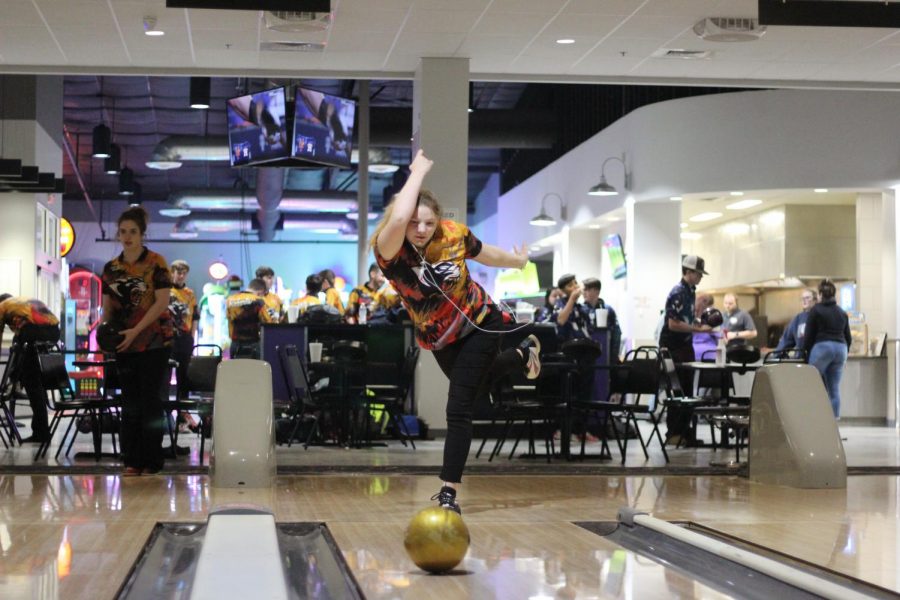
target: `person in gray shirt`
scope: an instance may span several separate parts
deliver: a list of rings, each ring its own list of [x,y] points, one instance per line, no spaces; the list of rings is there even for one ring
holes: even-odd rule
[[[735,295],[730,293],[725,295],[723,303],[726,312],[723,327],[726,342],[730,347],[747,345],[748,341],[756,338],[758,334],[755,324],[749,314],[739,308],[737,299]]]

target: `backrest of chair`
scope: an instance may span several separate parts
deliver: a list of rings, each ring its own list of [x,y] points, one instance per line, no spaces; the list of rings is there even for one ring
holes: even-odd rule
[[[277,346],[276,351],[278,355],[285,383],[291,402],[295,404],[301,404],[309,399],[309,385],[308,378],[296,345],[291,344]]]
[[[762,361],[765,363],[807,363],[807,354],[804,349],[796,348],[788,348],[790,349],[774,350],[767,353]]]
[[[733,345],[726,348],[726,357],[729,362],[744,364],[752,363],[760,360],[760,353],[759,349],[751,345]]]
[[[222,360],[221,354],[220,356],[192,356],[187,369],[187,379],[188,391],[202,393],[209,393],[211,394],[215,392],[217,369]]]
[[[669,354],[661,357],[664,376],[664,381],[667,393],[670,398],[679,397],[683,397],[684,393],[674,360]]]
[[[64,400],[69,400],[74,399],[75,394],[70,381],[65,361],[65,356],[61,353],[48,353],[38,355],[42,386],[46,392],[54,391],[59,393]]]

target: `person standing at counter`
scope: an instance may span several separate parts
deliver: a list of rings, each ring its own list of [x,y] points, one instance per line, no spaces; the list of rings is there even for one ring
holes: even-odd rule
[[[171,274],[164,258],[142,245],[148,222],[146,210],[138,206],[125,210],[118,219],[117,237],[122,246],[122,254],[105,264],[102,274],[103,321],[121,324],[125,328],[120,330],[123,339],[116,349],[116,365],[123,395],[121,443],[126,476],[157,473],[164,465],[162,443],[165,419],[162,402],[162,396],[174,332],[172,317],[168,310],[172,283]]]
[[[334,272],[330,269],[326,269],[319,272],[319,275],[322,279],[322,291],[325,292],[325,304],[334,307],[338,311],[340,315],[344,315],[345,309],[339,293],[335,286],[335,281],[336,277]]]
[[[516,369],[522,370],[532,380],[540,373],[539,343],[533,334],[517,347],[500,352],[500,335],[513,318],[504,314],[483,289],[470,275],[467,258],[487,266],[524,268],[528,261],[526,247],[509,252],[481,242],[465,225],[440,218],[443,212],[436,198],[421,187],[433,164],[419,149],[410,166],[410,176],[389,205],[370,242],[379,266],[398,292],[413,322],[416,339],[421,348],[432,351],[437,363],[450,381],[446,409],[447,429],[441,474],[442,487],[433,497],[441,507],[460,512],[457,493],[471,445],[472,419],[476,397],[500,377]]]
[[[776,348],[776,352],[793,348],[804,349],[806,326],[810,310],[814,307],[818,299],[818,295],[816,290],[811,288],[805,288],[801,295],[801,299],[802,311],[792,319],[783,333]]]
[[[748,340],[752,340],[756,338],[758,334],[757,330],[752,318],[749,314],[739,308],[738,301],[734,294],[729,293],[725,295],[723,302],[725,310],[723,330],[726,342],[729,347],[733,347],[744,346],[748,344]]]
[[[348,323],[354,324],[358,322],[360,306],[365,304],[368,314],[372,315],[374,312],[377,293],[384,283],[384,277],[380,269],[376,263],[372,263],[369,268],[369,279],[363,284],[352,289],[349,295],[347,306],[344,315]]]
[[[256,269],[255,277],[263,281],[266,287],[266,293],[264,299],[266,309],[269,313],[269,318],[274,322],[279,322],[284,320],[282,301],[280,297],[273,291],[275,284],[275,272],[271,267],[265,266],[261,266]]]
[[[549,287],[545,293],[545,302],[544,306],[537,309],[535,315],[534,323],[541,323],[550,321],[556,302],[562,295],[561,291],[555,287]]]
[[[621,345],[621,331],[616,312],[613,308],[607,305],[600,295],[602,283],[596,278],[586,278],[583,282],[583,299],[582,310],[586,311],[589,322],[592,328],[603,329],[608,329],[609,337],[609,363],[619,363],[619,353]],[[607,318],[605,323],[597,322],[599,308],[607,310]]]
[[[807,353],[809,363],[818,369],[825,385],[835,418],[840,418],[840,384],[843,368],[848,356],[848,352],[852,341],[847,314],[836,304],[836,289],[833,283],[826,279],[819,284],[818,290],[821,301],[810,309],[805,330],[804,348]]]
[[[667,348],[676,363],[694,362],[695,358],[693,343],[693,333],[709,333],[712,328],[699,322],[695,317],[696,287],[706,273],[704,259],[695,255],[684,255],[682,262],[682,278],[671,290],[666,300],[662,331],[660,335],[660,348]],[[695,434],[692,429],[692,409],[673,405],[667,412],[667,442],[676,444],[684,442],[691,444],[695,442]],[[689,370],[683,368],[678,374],[683,391],[692,390],[693,376]]]
[[[266,286],[264,281],[260,279],[252,279],[248,285],[248,289],[228,297],[226,301],[226,314],[229,326],[229,335],[231,339],[230,357],[260,359],[260,324],[265,323],[273,323],[278,322],[272,315],[265,304]]]

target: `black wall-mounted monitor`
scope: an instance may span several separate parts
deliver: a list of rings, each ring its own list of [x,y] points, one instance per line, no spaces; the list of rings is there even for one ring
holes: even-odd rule
[[[352,143],[356,109],[356,103],[352,100],[297,86],[295,90],[295,102],[293,136],[291,157],[325,165],[349,168],[351,163]]]
[[[229,99],[226,107],[228,126],[229,152],[232,167],[263,164],[288,158],[290,154],[286,105],[284,87],[271,89]]]

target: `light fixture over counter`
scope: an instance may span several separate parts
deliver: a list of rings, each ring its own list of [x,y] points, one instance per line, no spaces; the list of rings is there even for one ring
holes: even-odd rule
[[[532,218],[529,222],[531,225],[541,227],[548,227],[557,225],[557,221],[551,216],[546,213],[546,199],[549,197],[557,197],[560,201],[560,218],[564,220],[564,200],[558,193],[551,192],[544,195],[541,201],[541,209],[538,215]]]
[[[611,196],[619,194],[619,190],[615,187],[608,183],[605,171],[607,164],[611,161],[617,161],[623,165],[624,177],[623,186],[625,190],[630,189],[630,175],[625,160],[625,155],[620,156],[613,156],[608,158],[602,163],[601,170],[601,176],[600,181],[589,190],[588,194],[595,196]]]

